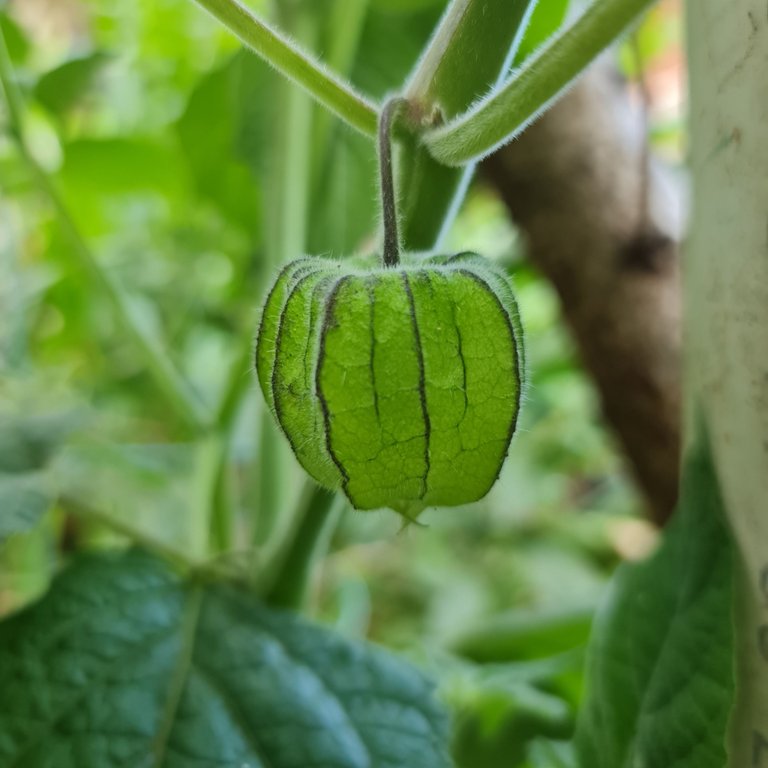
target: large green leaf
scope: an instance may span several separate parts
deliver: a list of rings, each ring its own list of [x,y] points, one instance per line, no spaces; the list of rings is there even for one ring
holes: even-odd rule
[[[159,561],[137,550],[119,556],[84,556],[58,579],[48,597],[0,626],[0,766],[32,768],[192,767],[267,768],[356,768],[448,767],[445,718],[433,697],[432,686],[416,670],[383,651],[346,641],[326,630],[266,608],[247,593],[233,587],[183,581]]]
[[[577,744],[582,768],[722,768],[726,763],[725,736],[733,693],[732,550],[716,476],[706,439],[702,438],[689,454],[685,468],[680,508],[660,550],[648,562],[620,569],[606,604],[596,623],[588,675],[589,692],[577,734]]]

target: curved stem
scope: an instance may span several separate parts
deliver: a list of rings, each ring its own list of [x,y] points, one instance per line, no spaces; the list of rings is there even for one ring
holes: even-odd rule
[[[376,108],[370,101],[356,91],[347,83],[325,69],[321,63],[294,43],[264,22],[236,0],[196,0],[196,2],[226,26],[244,44],[282,74],[288,77],[303,88],[316,100],[363,134],[373,137],[376,131]]]
[[[400,260],[399,255],[400,248],[398,228],[397,205],[394,183],[394,177],[392,157],[392,127],[398,112],[406,100],[400,97],[392,97],[384,105],[380,114],[378,126],[378,145],[381,197],[384,234],[383,263],[385,267],[393,267],[398,265]]]
[[[556,35],[514,73],[500,89],[481,101],[472,109],[448,123],[426,134],[423,140],[433,157],[445,165],[457,166],[483,158],[518,134],[531,122],[611,43],[648,8],[654,4],[655,0],[596,0],[573,25]]]
[[[298,523],[288,546],[279,552],[272,571],[269,584],[259,584],[263,588],[268,586],[268,590],[261,598],[270,605],[299,610],[305,600],[314,565],[326,554],[342,509],[337,495],[321,488],[307,488],[299,503],[300,507],[296,522]]]

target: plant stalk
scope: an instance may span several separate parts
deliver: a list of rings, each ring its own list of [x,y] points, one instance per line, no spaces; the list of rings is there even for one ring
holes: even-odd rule
[[[240,41],[281,73],[299,85],[316,100],[358,131],[373,138],[376,134],[377,120],[377,108],[365,97],[354,90],[352,86],[330,72],[317,60],[281,33],[269,25],[236,0],[194,0],[228,28]]]
[[[400,261],[400,246],[398,228],[398,216],[392,156],[392,129],[400,109],[405,105],[406,101],[399,97],[393,97],[387,101],[381,111],[378,130],[378,146],[381,200],[384,231],[384,243],[382,260],[385,267],[396,267]]]
[[[424,141],[433,157],[447,166],[458,166],[481,159],[512,139],[543,111],[606,47],[617,39],[640,15],[654,4],[655,0],[596,0],[574,24],[557,34],[525,62],[502,86],[471,109],[448,123],[425,134]]]
[[[498,85],[505,76],[516,54],[536,0],[452,0],[406,84],[404,94],[410,104],[409,119],[422,122],[412,128],[424,130],[431,128],[430,122],[438,119],[449,120],[469,108],[476,99]],[[399,173],[401,232],[403,245],[406,249],[428,251],[439,247],[464,198],[475,168],[471,164],[459,170],[438,163],[414,135],[402,140],[399,155]]]

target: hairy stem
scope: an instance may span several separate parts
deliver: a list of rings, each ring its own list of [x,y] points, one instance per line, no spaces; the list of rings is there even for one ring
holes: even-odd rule
[[[392,128],[398,112],[405,103],[404,99],[395,97],[388,100],[381,111],[378,130],[378,148],[382,212],[384,231],[383,264],[386,268],[398,266],[400,260],[399,253],[400,249],[398,227],[397,201],[394,184],[394,177],[392,157]]]
[[[261,592],[264,598],[269,604],[285,608],[300,609],[304,601],[310,581],[313,566],[325,553],[342,508],[338,495],[308,483],[299,501],[294,519],[294,529],[284,548],[276,552],[271,565],[267,568],[261,588],[268,588],[267,593]]]
[[[656,0],[596,0],[574,24],[556,35],[524,64],[501,88],[481,101],[472,109],[443,126],[427,133],[424,141],[432,155],[440,162],[450,166],[457,166],[481,159],[518,134],[557,97],[570,82],[576,77],[643,12]]]
[[[424,131],[437,116],[447,121],[468,109],[476,99],[498,85],[506,75],[527,25],[535,0],[453,0],[448,5],[431,39],[403,89],[410,105],[409,119]],[[471,164],[461,169],[450,168],[437,162],[415,136],[402,141],[399,153],[399,171],[401,234],[404,247],[411,250],[429,250],[438,248],[463,200],[474,170]]]
[[[376,136],[377,114],[376,107],[365,97],[354,90],[352,86],[331,73],[316,59],[262,20],[236,0],[195,0],[200,5],[221,22],[245,45],[266,61],[278,71],[302,87],[316,100],[338,116],[352,127],[371,137]]]

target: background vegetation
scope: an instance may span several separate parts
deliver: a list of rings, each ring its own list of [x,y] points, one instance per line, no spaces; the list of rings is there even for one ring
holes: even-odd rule
[[[370,143],[327,115],[241,47],[223,28],[188,0],[26,0],[0,6],[0,27],[24,98],[24,134],[46,176],[41,179],[12,142],[8,114],[0,143],[0,500],[0,614],[9,615],[40,596],[74,550],[123,545],[126,533],[157,551],[225,569],[247,558],[277,524],[269,510],[300,505],[301,475],[269,432],[249,365],[257,309],[276,264],[305,252],[337,255],[374,250],[376,243],[376,161]],[[473,250],[506,263],[514,273],[527,334],[532,380],[520,430],[499,483],[485,501],[470,508],[432,510],[407,530],[391,513],[362,514],[339,508],[326,555],[314,576],[305,612],[352,638],[366,638],[404,652],[438,679],[441,696],[455,713],[454,752],[459,766],[552,766],[564,756],[582,698],[584,650],[595,606],[618,562],[646,555],[657,538],[599,413],[595,391],[580,367],[551,286],[525,261],[525,246],[495,194],[480,176],[446,237],[445,250]],[[407,76],[444,7],[443,0],[285,0],[254,4],[364,91],[379,99]],[[681,158],[680,109],[666,79],[678,58],[677,11],[670,3],[651,14],[640,31],[615,54],[628,78],[651,89],[651,136],[673,163]],[[528,53],[561,21],[567,3],[542,0],[520,55]],[[260,479],[279,472],[267,499]]]

